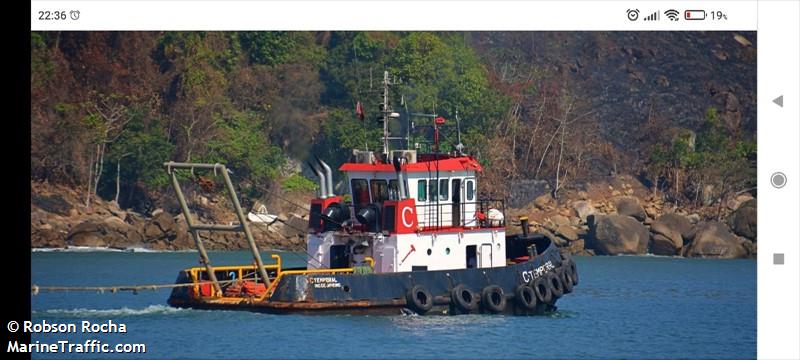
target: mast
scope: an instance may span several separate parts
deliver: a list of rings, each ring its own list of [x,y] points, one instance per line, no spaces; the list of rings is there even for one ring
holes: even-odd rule
[[[389,75],[388,71],[384,71],[383,82],[384,87],[382,108],[383,118],[383,152],[388,158],[389,150],[389,129],[388,125],[389,121],[389,117],[391,110],[389,107]]]

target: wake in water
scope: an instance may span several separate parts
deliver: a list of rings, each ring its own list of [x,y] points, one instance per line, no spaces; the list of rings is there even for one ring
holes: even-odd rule
[[[138,247],[134,248],[120,249],[116,248],[102,247],[71,246],[70,246],[66,248],[32,248],[31,252],[121,252],[150,253],[169,253],[192,252],[195,250],[156,250]]]
[[[118,309],[88,309],[84,308],[68,309],[52,309],[40,311],[32,311],[31,316],[53,316],[79,318],[96,317],[107,317],[138,316],[154,315],[173,314],[182,312],[191,311],[186,309],[176,308],[163,305],[151,305],[141,309],[133,309],[125,307]]]

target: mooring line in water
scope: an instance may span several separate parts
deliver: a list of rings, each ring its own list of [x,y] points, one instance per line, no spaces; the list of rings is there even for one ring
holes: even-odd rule
[[[82,291],[92,291],[100,293],[110,292],[111,294],[121,291],[132,291],[135,295],[141,290],[152,290],[154,291],[158,289],[188,287],[198,285],[193,283],[183,283],[179,284],[144,285],[118,286],[76,286],[72,287],[68,286],[45,286],[31,285],[31,295],[37,295],[41,292],[59,292]],[[218,282],[221,284],[233,283],[241,280],[226,280]]]

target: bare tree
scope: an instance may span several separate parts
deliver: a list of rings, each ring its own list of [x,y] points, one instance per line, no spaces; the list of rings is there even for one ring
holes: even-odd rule
[[[127,106],[125,103],[126,99],[121,96],[115,94],[107,95],[99,93],[95,93],[90,101],[86,105],[88,115],[83,121],[93,133],[93,142],[95,146],[94,153],[89,168],[89,180],[87,186],[86,207],[90,206],[92,198],[97,192],[97,189],[102,176],[104,164],[106,148],[123,134],[125,127],[132,118]]]

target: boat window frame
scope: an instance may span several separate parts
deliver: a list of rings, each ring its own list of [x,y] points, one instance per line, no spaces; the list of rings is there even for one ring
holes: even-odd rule
[[[474,178],[467,178],[465,182],[465,197],[467,202],[473,202],[475,201],[476,193],[476,187],[475,183],[476,183]]]
[[[449,199],[449,194],[450,180],[449,178],[439,179],[439,190],[438,188],[439,196],[439,200],[442,201],[448,201]],[[444,186],[441,185],[444,184]]]
[[[438,181],[435,179],[431,179],[428,183],[428,199],[433,202],[434,201],[438,201]]]
[[[383,179],[376,179],[374,178],[369,180],[369,185],[371,197],[371,203],[376,203],[383,204],[383,202],[390,199],[388,184],[387,180]],[[376,194],[373,187],[376,183],[378,186],[378,190],[383,194]],[[381,185],[383,185],[383,189],[381,192]],[[383,195],[378,199],[379,195]]]
[[[388,188],[389,200],[395,201],[400,200],[400,198],[399,183],[397,179],[390,179],[388,182]]]
[[[356,213],[362,208],[371,203],[372,196],[370,192],[370,185],[368,179],[364,178],[351,178],[350,181],[352,201],[354,209]],[[366,189],[367,194],[366,203],[360,203],[356,193],[356,182],[360,182],[358,181],[363,181],[364,186]]]
[[[417,181],[417,198],[416,196],[417,201],[422,202],[427,202],[427,180],[425,179],[420,179],[418,180]]]

